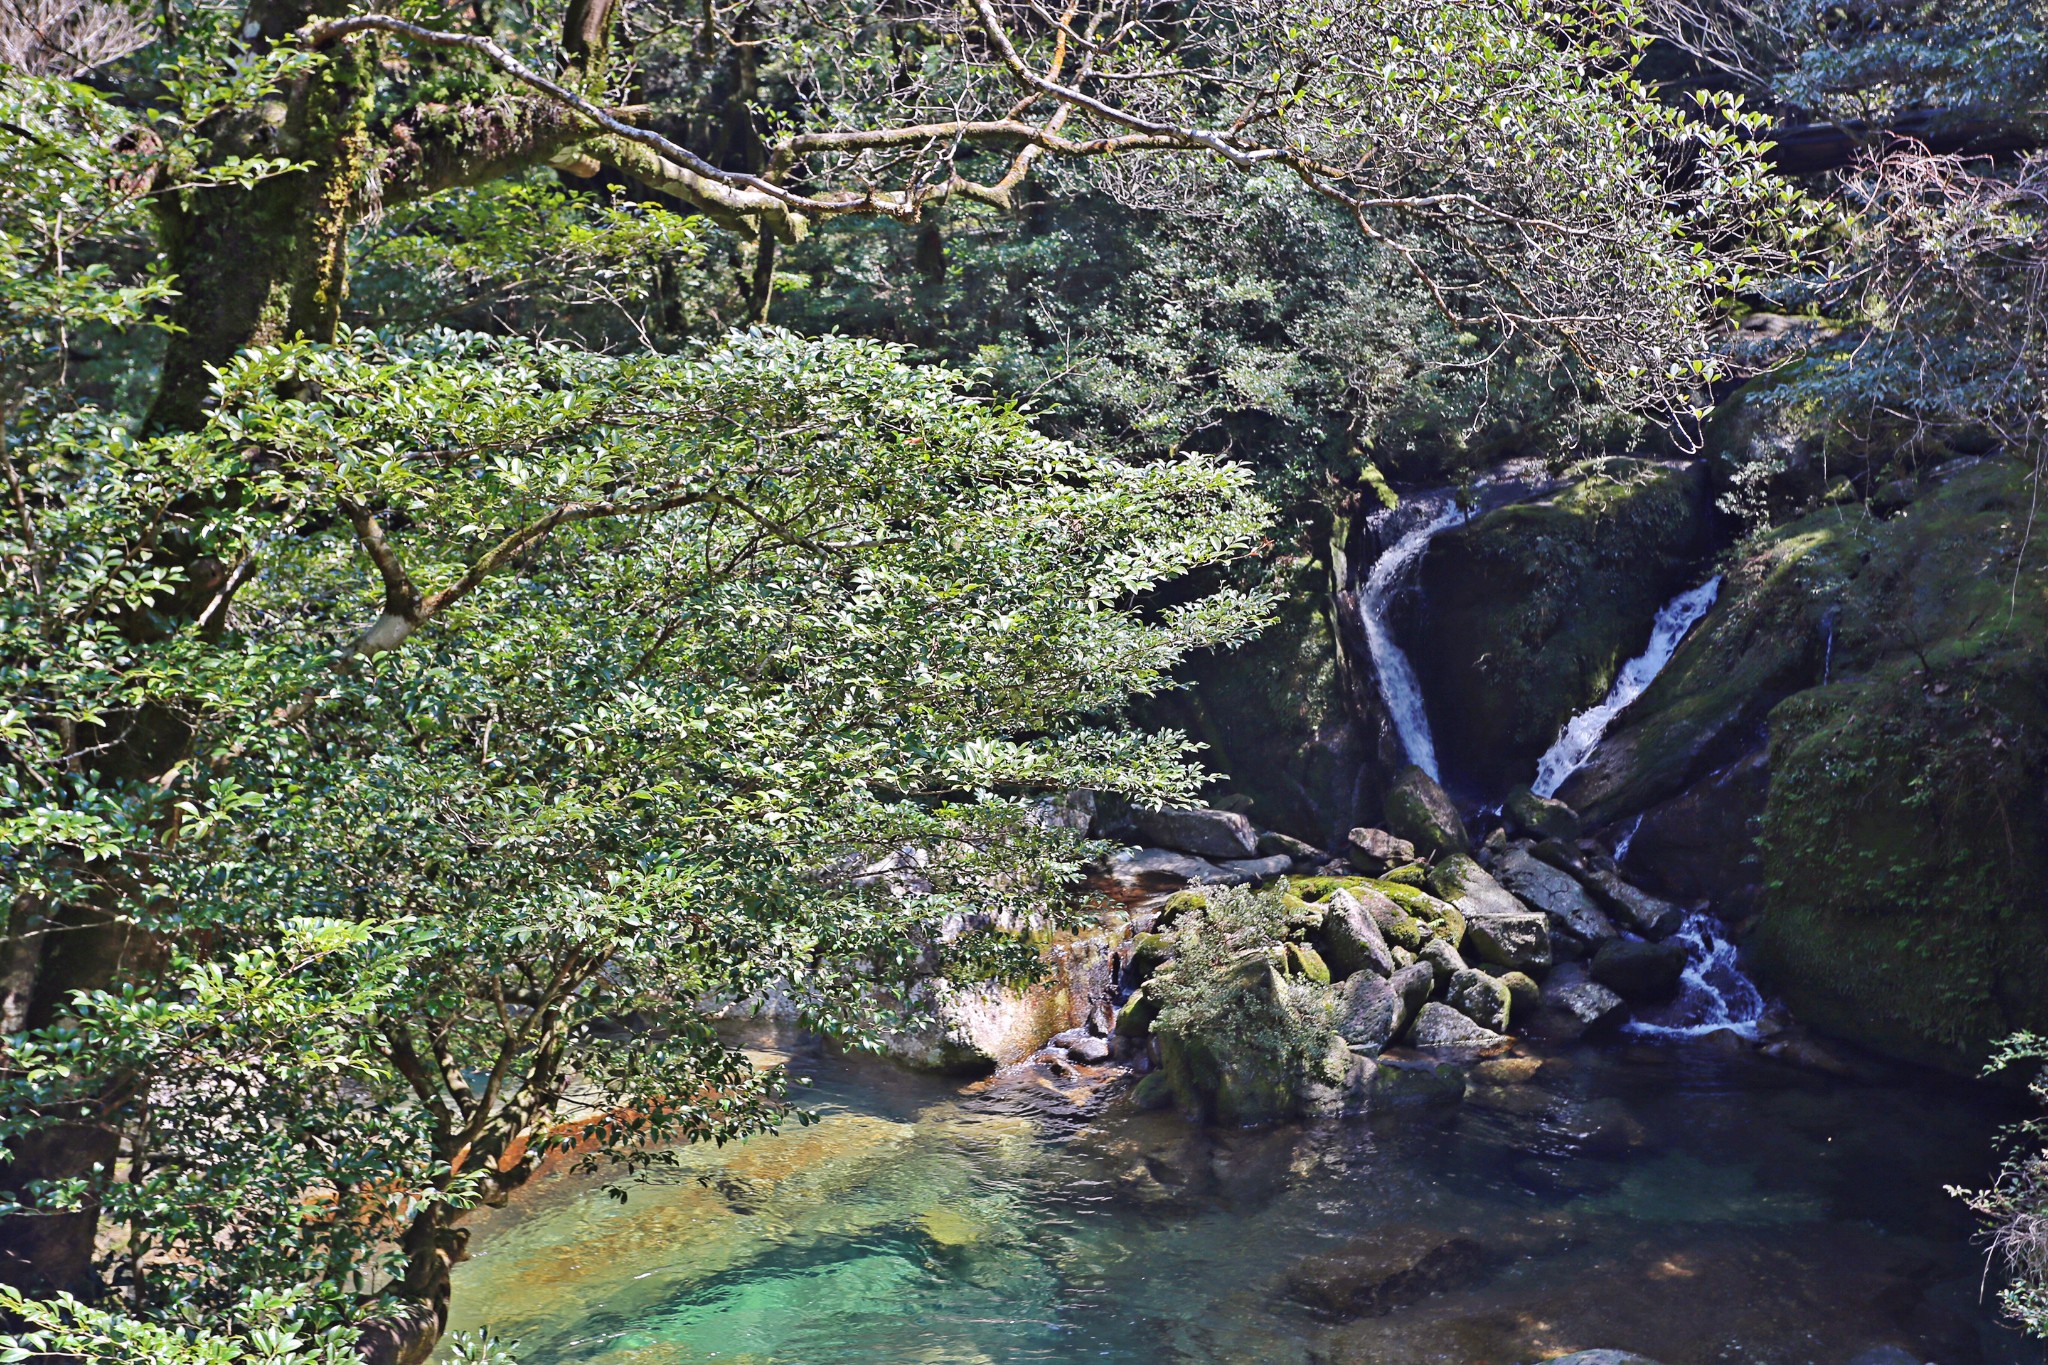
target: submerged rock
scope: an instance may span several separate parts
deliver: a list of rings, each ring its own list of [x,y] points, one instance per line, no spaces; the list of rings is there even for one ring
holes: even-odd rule
[[[1144,1110],[1161,1110],[1171,1106],[1174,1099],[1172,1087],[1164,1071],[1154,1071],[1141,1078],[1130,1093],[1131,1102],[1137,1107]]]
[[[1452,1105],[1462,1102],[1466,1094],[1468,1082],[1465,1068],[1453,1062],[1435,1059],[1381,1057],[1373,1081],[1373,1105],[1378,1108]]]
[[[1258,856],[1258,835],[1250,820],[1243,814],[1223,810],[1166,808],[1157,810],[1134,808],[1130,818],[1141,839],[1159,847],[1210,859],[1249,859]]]
[[[1335,1252],[1305,1258],[1286,1274],[1286,1295],[1322,1316],[1340,1320],[1382,1315],[1427,1296],[1464,1286],[1477,1279],[1484,1269],[1485,1253],[1478,1242],[1464,1235],[1419,1225],[1402,1225],[1380,1229],[1346,1244]]]
[[[1440,785],[1419,767],[1409,766],[1398,774],[1384,799],[1385,821],[1393,834],[1410,842],[1418,852],[1426,856],[1440,856],[1470,852],[1470,844],[1455,807]]]

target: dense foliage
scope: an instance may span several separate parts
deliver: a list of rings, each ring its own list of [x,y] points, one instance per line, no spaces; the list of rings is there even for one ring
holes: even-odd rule
[[[1083,845],[1033,818],[1039,794],[1080,787],[1173,801],[1201,779],[1188,745],[1119,723],[1192,652],[1245,640],[1271,603],[1202,573],[1257,551],[1269,511],[1242,456],[1287,496],[1377,477],[1455,478],[1521,445],[1615,447],[1695,410],[1718,371],[1715,318],[1813,239],[1822,215],[1763,166],[1760,119],[1720,93],[1681,105],[1638,79],[1647,16],[1636,5],[1223,3],[1068,12],[993,4],[522,7],[179,2],[148,26],[66,9],[0,82],[0,429],[9,503],[0,542],[0,858],[12,892],[0,985],[1,1273],[24,1348],[112,1359],[324,1361],[415,1356],[440,1330],[466,1207],[505,1198],[551,1154],[633,1166],[678,1140],[727,1140],[794,1117],[789,1097],[706,1022],[707,1006],[772,999],[853,1046],[914,1022],[924,980],[1018,979],[1037,965],[1018,922],[1067,914]],[[1264,904],[1223,895],[1190,941],[1162,1027],[1241,1008],[1225,976]],[[1260,1042],[1307,1066],[1329,1039],[1267,1031]]]

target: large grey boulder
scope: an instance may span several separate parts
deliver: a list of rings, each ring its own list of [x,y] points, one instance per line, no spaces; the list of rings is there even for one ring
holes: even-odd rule
[[[1689,957],[1685,945],[1677,942],[1657,943],[1618,939],[1602,945],[1591,961],[1590,974],[1594,980],[1630,1000],[1657,1000],[1667,998],[1676,991]]]
[[[1523,970],[1546,967],[1554,960],[1547,916],[1531,909],[1506,890],[1469,856],[1458,855],[1444,859],[1431,874],[1431,888],[1461,914],[1466,926],[1464,946],[1468,955],[1505,967]]]
[[[1346,853],[1353,866],[1370,876],[1377,876],[1384,872],[1416,861],[1416,845],[1384,830],[1366,827],[1350,829],[1346,841]]]
[[[1562,1041],[1574,1040],[1600,1028],[1619,1022],[1625,1015],[1625,1001],[1617,993],[1593,980],[1584,964],[1566,963],[1555,968],[1543,983],[1533,1031],[1546,1038]]]
[[[1324,902],[1326,913],[1315,939],[1334,975],[1343,978],[1359,972],[1368,972],[1380,977],[1389,977],[1397,969],[1377,918],[1360,898],[1348,890],[1339,890]]]
[[[1508,1044],[1511,1040],[1500,1033],[1483,1027],[1448,1005],[1432,1001],[1421,1008],[1409,1033],[1408,1042],[1418,1048],[1490,1049]]]
[[[1410,766],[1399,772],[1384,799],[1384,816],[1389,832],[1412,843],[1418,852],[1428,857],[1470,852],[1470,845],[1457,810],[1439,784],[1418,766]]]
[[[1498,883],[1520,900],[1550,916],[1554,926],[1582,944],[1596,945],[1618,937],[1620,933],[1573,876],[1533,856],[1526,847],[1512,844],[1492,856],[1492,872]]]
[[[1614,871],[1588,867],[1579,877],[1595,898],[1623,922],[1647,938],[1661,940],[1674,935],[1683,926],[1684,912],[1680,906],[1644,891],[1625,881]]]
[[[1169,808],[1154,810],[1133,809],[1130,816],[1140,838],[1148,844],[1210,859],[1250,859],[1259,854],[1257,833],[1249,818],[1239,813],[1219,810]]]
[[[1078,789],[1060,795],[1046,797],[1034,804],[1027,818],[1037,827],[1049,829],[1064,829],[1086,837],[1093,826],[1098,811],[1094,792]]]
[[[1315,846],[1297,838],[1280,832],[1267,830],[1259,832],[1257,840],[1257,852],[1261,857],[1279,856],[1283,855],[1303,865],[1315,865],[1328,861],[1328,855]]]
[[[1336,1030],[1345,1043],[1352,1048],[1376,1054],[1388,1046],[1408,1020],[1410,1013],[1406,1000],[1388,980],[1363,971],[1344,980],[1337,988]]]
[[[1453,974],[1448,983],[1446,1003],[1480,1027],[1496,1033],[1505,1032],[1509,1024],[1512,1000],[1510,988],[1496,977],[1468,968]]]

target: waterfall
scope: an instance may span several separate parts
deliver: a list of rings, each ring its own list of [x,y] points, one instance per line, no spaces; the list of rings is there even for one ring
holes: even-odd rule
[[[1360,594],[1360,613],[1376,675],[1378,690],[1409,762],[1423,769],[1433,779],[1441,778],[1420,685],[1409,658],[1393,638],[1387,614],[1389,599],[1436,534],[1466,520],[1469,514],[1459,507],[1454,495],[1445,493],[1426,521],[1398,538],[1372,565]]]
[[[1643,653],[1625,663],[1605,699],[1571,719],[1539,762],[1533,789],[1538,796],[1552,797],[1569,775],[1582,765],[1617,716],[1645,690],[1666,665],[1687,633],[1709,610],[1717,598],[1722,579],[1717,575],[1703,584],[1678,595],[1658,611],[1653,624],[1651,638]]]
[[[1686,944],[1689,960],[1683,972],[1677,997],[1666,1005],[1639,1011],[1626,1027],[1629,1032],[1653,1036],[1679,1038],[1698,1037],[1724,1028],[1753,1039],[1766,1006],[1760,992],[1739,968],[1735,945],[1720,934],[1716,922],[1698,910],[1687,915],[1673,941]]]
[[[1625,862],[1634,839],[1645,818],[1644,813],[1639,812],[1614,844],[1613,857],[1617,867]]]

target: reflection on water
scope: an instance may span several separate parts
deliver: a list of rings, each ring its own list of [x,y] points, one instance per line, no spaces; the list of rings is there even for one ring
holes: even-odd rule
[[[528,1365],[741,1362],[1514,1362],[1591,1346],[1636,1350],[1672,1365],[1732,1361],[1842,1364],[1878,1345],[1949,1365],[2036,1359],[1995,1329],[1977,1300],[1979,1263],[1943,1184],[1982,1178],[2000,1111],[1985,1095],[1924,1076],[1852,1083],[1704,1048],[1625,1042],[1550,1055],[1529,1080],[1476,1085],[1462,1108],[1253,1132],[1197,1132],[1172,1115],[1116,1113],[1060,1123],[1025,1077],[962,1087],[881,1067],[798,1056],[824,1121],[723,1149],[699,1149],[621,1204],[573,1173],[544,1179],[515,1208],[479,1215],[474,1259],[457,1271],[455,1324],[518,1339]],[[1421,1301],[1348,1324],[1319,1321],[1283,1294],[1286,1273],[1303,1258],[1364,1236],[1413,1235],[1468,1235],[1488,1253],[1483,1266]]]

